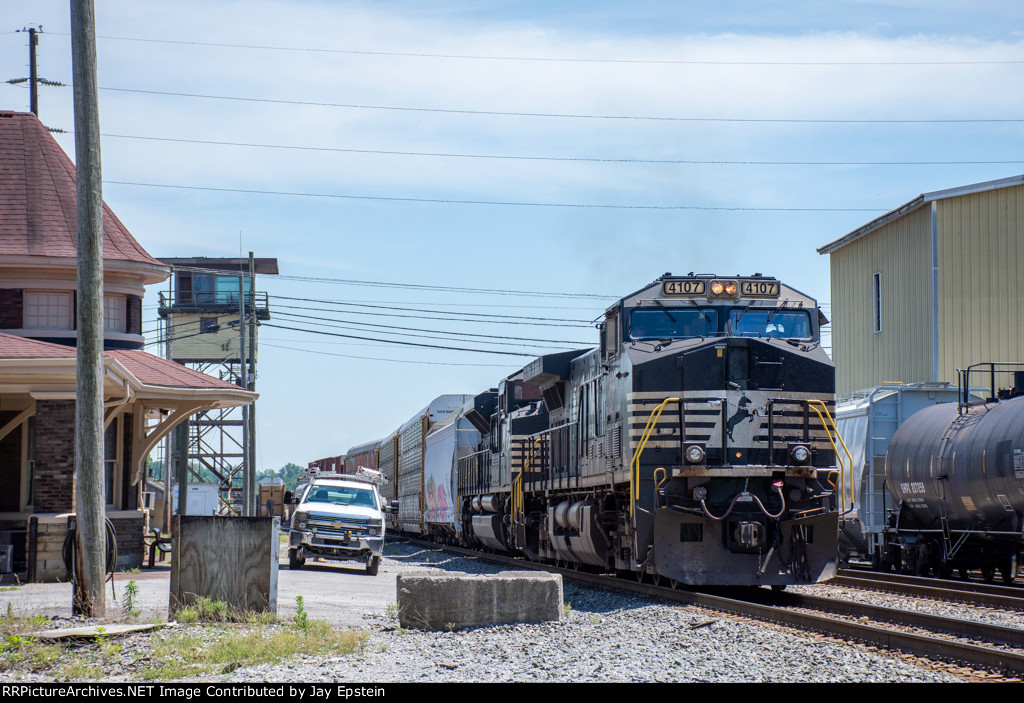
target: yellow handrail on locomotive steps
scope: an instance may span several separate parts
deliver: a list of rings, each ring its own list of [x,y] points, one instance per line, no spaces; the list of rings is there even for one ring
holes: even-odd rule
[[[652,410],[631,461],[630,470],[630,517],[634,515],[635,503],[639,498],[639,459],[665,406],[672,401],[682,404],[681,398],[665,398],[665,400]],[[808,401],[808,405],[818,416],[835,454],[840,471],[840,484],[844,483],[844,468],[836,445],[832,435],[833,431],[846,453],[852,472],[852,457],[834,422],[825,403],[821,400],[813,399]],[[840,512],[845,512],[844,495],[841,484],[839,491],[840,495]],[[852,508],[853,500],[852,474],[851,474],[850,497],[850,503]],[[824,411],[824,417],[818,409],[814,405],[820,405]]]
[[[511,517],[513,525],[525,521],[523,485],[523,478],[525,473],[531,466],[536,453],[537,445],[541,441],[541,437],[535,437],[529,451],[524,460],[523,466],[518,475],[512,480],[511,489]]]
[[[825,430],[836,457],[836,461],[839,467],[840,483],[838,490],[840,498],[840,513],[846,513],[843,486],[845,482],[845,470],[835,443],[832,437],[832,432],[835,431],[835,436],[839,441],[845,452],[850,466],[850,482],[849,486],[850,500],[850,506],[852,510],[854,501],[853,490],[853,463],[852,456],[843,439],[825,403],[820,400],[812,399],[808,401],[809,407],[816,412]],[[814,406],[819,404],[824,412],[824,417]],[[826,416],[831,426],[831,431],[825,421]]]
[[[635,502],[639,497],[639,459],[660,416],[666,404],[673,402],[683,403],[680,398],[667,398],[652,411],[631,461],[630,468],[630,517],[634,516]],[[679,411],[682,412],[682,406]]]

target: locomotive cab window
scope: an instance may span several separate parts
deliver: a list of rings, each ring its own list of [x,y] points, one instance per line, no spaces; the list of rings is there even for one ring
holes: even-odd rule
[[[601,326],[601,354],[603,359],[606,359],[617,356],[620,352],[620,335],[619,324],[620,316],[616,313],[607,316],[604,322]]]
[[[755,336],[805,340],[812,339],[813,333],[809,314],[802,310],[760,309],[735,309],[731,311],[729,320],[732,334],[738,336]]]
[[[659,308],[636,309],[631,312],[629,333],[630,339],[665,339],[706,337],[718,332],[718,312],[713,308]]]

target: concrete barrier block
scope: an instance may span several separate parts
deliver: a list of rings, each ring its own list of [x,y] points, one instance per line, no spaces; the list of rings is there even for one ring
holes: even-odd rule
[[[560,620],[563,610],[563,591],[561,575],[538,572],[504,572],[494,575],[443,574],[439,575],[398,575],[397,580],[397,603],[401,627],[431,630],[449,630],[491,625],[517,623],[528,623]]]

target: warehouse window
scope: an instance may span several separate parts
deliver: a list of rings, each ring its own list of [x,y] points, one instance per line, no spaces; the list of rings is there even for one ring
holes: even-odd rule
[[[877,333],[881,331],[881,273],[875,273],[873,277],[873,331]]]

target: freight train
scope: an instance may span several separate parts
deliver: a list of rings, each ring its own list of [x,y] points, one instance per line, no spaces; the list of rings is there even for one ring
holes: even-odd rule
[[[691,585],[766,585],[776,588],[831,579],[837,567],[840,499],[834,429],[835,367],[820,345],[820,326],[827,323],[813,299],[769,276],[664,275],[609,307],[599,326],[599,346],[541,356],[481,394],[438,398],[376,444],[376,467],[391,481],[381,492],[398,505],[393,528],[445,542],[551,562]]]
[[[841,542],[844,557],[850,561],[866,560],[879,570],[948,577],[956,572],[965,579],[968,571],[978,569],[987,582],[998,572],[1006,583],[1013,583],[1024,548],[1024,401],[1024,365],[984,363],[960,370],[958,385],[931,383],[887,384],[842,404],[838,411],[838,427],[852,449],[857,512],[844,517]]]

